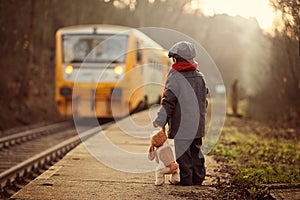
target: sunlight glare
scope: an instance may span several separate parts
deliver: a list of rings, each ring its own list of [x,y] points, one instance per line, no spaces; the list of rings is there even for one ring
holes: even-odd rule
[[[231,16],[235,16],[238,15],[247,18],[253,17],[256,18],[261,28],[266,31],[271,31],[274,19],[276,18],[276,13],[270,5],[268,0],[194,0],[199,3],[201,8],[205,15],[212,16],[215,14],[227,14]]]

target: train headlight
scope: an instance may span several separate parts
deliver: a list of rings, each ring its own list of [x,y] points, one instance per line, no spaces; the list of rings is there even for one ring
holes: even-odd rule
[[[114,71],[117,75],[121,75],[123,72],[123,67],[121,66],[116,66],[114,69]]]
[[[68,76],[69,75],[73,72],[73,66],[71,65],[67,65],[65,68],[65,72]]]

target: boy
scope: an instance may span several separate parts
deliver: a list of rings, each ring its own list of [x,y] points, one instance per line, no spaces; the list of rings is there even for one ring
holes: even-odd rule
[[[203,74],[198,71],[198,65],[195,61],[196,51],[192,43],[184,41],[175,44],[170,48],[168,56],[173,60],[172,68],[168,75],[161,103],[161,107],[153,124],[154,127],[163,127],[168,123],[169,127],[168,134],[169,139],[174,139],[176,159],[180,169],[180,185],[201,185],[204,179],[205,175],[204,157],[201,150],[202,142],[202,137],[204,137],[205,129],[206,99],[207,89]]]

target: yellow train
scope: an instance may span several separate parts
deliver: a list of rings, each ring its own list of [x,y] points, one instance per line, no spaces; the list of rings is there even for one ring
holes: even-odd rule
[[[125,116],[137,110],[142,109],[153,103],[159,102],[162,91],[162,87],[168,71],[169,65],[168,58],[165,50],[151,39],[139,30],[121,26],[107,25],[81,25],[61,28],[56,33],[56,45],[55,100],[57,109],[61,115],[66,116],[92,117],[103,118],[117,118]]]

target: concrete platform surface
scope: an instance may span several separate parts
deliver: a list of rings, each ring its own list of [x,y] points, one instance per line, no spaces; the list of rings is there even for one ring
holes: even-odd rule
[[[148,161],[147,156],[149,145],[149,136],[153,130],[151,120],[157,109],[136,114],[122,120],[117,123],[110,126],[104,131],[94,136],[78,146],[70,152],[61,160],[15,194],[10,198],[17,200],[27,200],[31,199],[38,200],[63,200],[86,199],[90,200],[97,199],[193,199],[220,199],[223,188],[218,188],[218,185],[227,181],[229,175],[221,171],[217,163],[210,157],[206,155],[206,160],[207,176],[202,186],[178,186],[170,185],[166,180],[166,184],[162,186],[155,186],[155,170],[156,163]],[[227,195],[228,199],[232,199]]]

